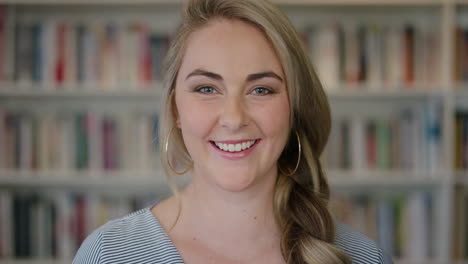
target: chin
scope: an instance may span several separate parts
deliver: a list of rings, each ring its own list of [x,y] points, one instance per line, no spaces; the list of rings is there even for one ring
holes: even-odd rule
[[[221,173],[215,174],[215,183],[221,188],[227,191],[234,192],[241,192],[246,190],[250,188],[254,184],[256,177],[251,173],[245,173],[238,172],[234,173]]]

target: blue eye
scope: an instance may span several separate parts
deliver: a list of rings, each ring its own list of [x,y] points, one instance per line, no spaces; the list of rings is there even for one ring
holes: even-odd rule
[[[253,89],[253,93],[257,95],[264,95],[272,93],[273,92],[269,89],[264,87],[257,87]]]
[[[201,86],[196,89],[197,92],[208,94],[216,93],[216,92],[215,88],[208,86]]]

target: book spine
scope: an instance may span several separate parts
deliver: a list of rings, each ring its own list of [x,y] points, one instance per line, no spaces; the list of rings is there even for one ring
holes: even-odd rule
[[[0,258],[12,258],[15,251],[14,246],[15,244],[13,232],[12,233],[14,223],[12,214],[13,198],[11,191],[5,190],[0,190]]]

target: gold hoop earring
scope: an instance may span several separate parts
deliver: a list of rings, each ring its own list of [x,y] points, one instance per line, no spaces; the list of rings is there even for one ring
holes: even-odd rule
[[[293,171],[289,173],[288,174],[283,172],[279,166],[278,167],[281,173],[288,177],[294,175],[296,172],[299,166],[301,158],[301,152],[302,152],[301,148],[301,144],[299,136],[297,130],[295,130],[296,138],[297,136],[298,147],[299,151],[298,158],[296,165]]]
[[[187,169],[182,172],[177,172],[174,168],[170,163],[169,159],[168,152],[169,141],[171,136],[173,132],[176,127],[174,126],[170,131],[166,138],[165,143],[165,147],[166,157],[167,163],[169,167],[174,173],[178,175],[182,175],[186,173],[191,169],[192,169],[193,165],[193,160],[190,165]]]

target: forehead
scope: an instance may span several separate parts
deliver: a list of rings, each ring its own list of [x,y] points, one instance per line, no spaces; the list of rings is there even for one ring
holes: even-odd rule
[[[251,24],[238,20],[216,19],[201,28],[190,34],[187,40],[185,54],[182,63],[180,71],[182,73],[198,68],[217,72],[223,75],[247,75],[253,72],[271,70],[283,76],[282,66],[272,45],[263,32]]]

